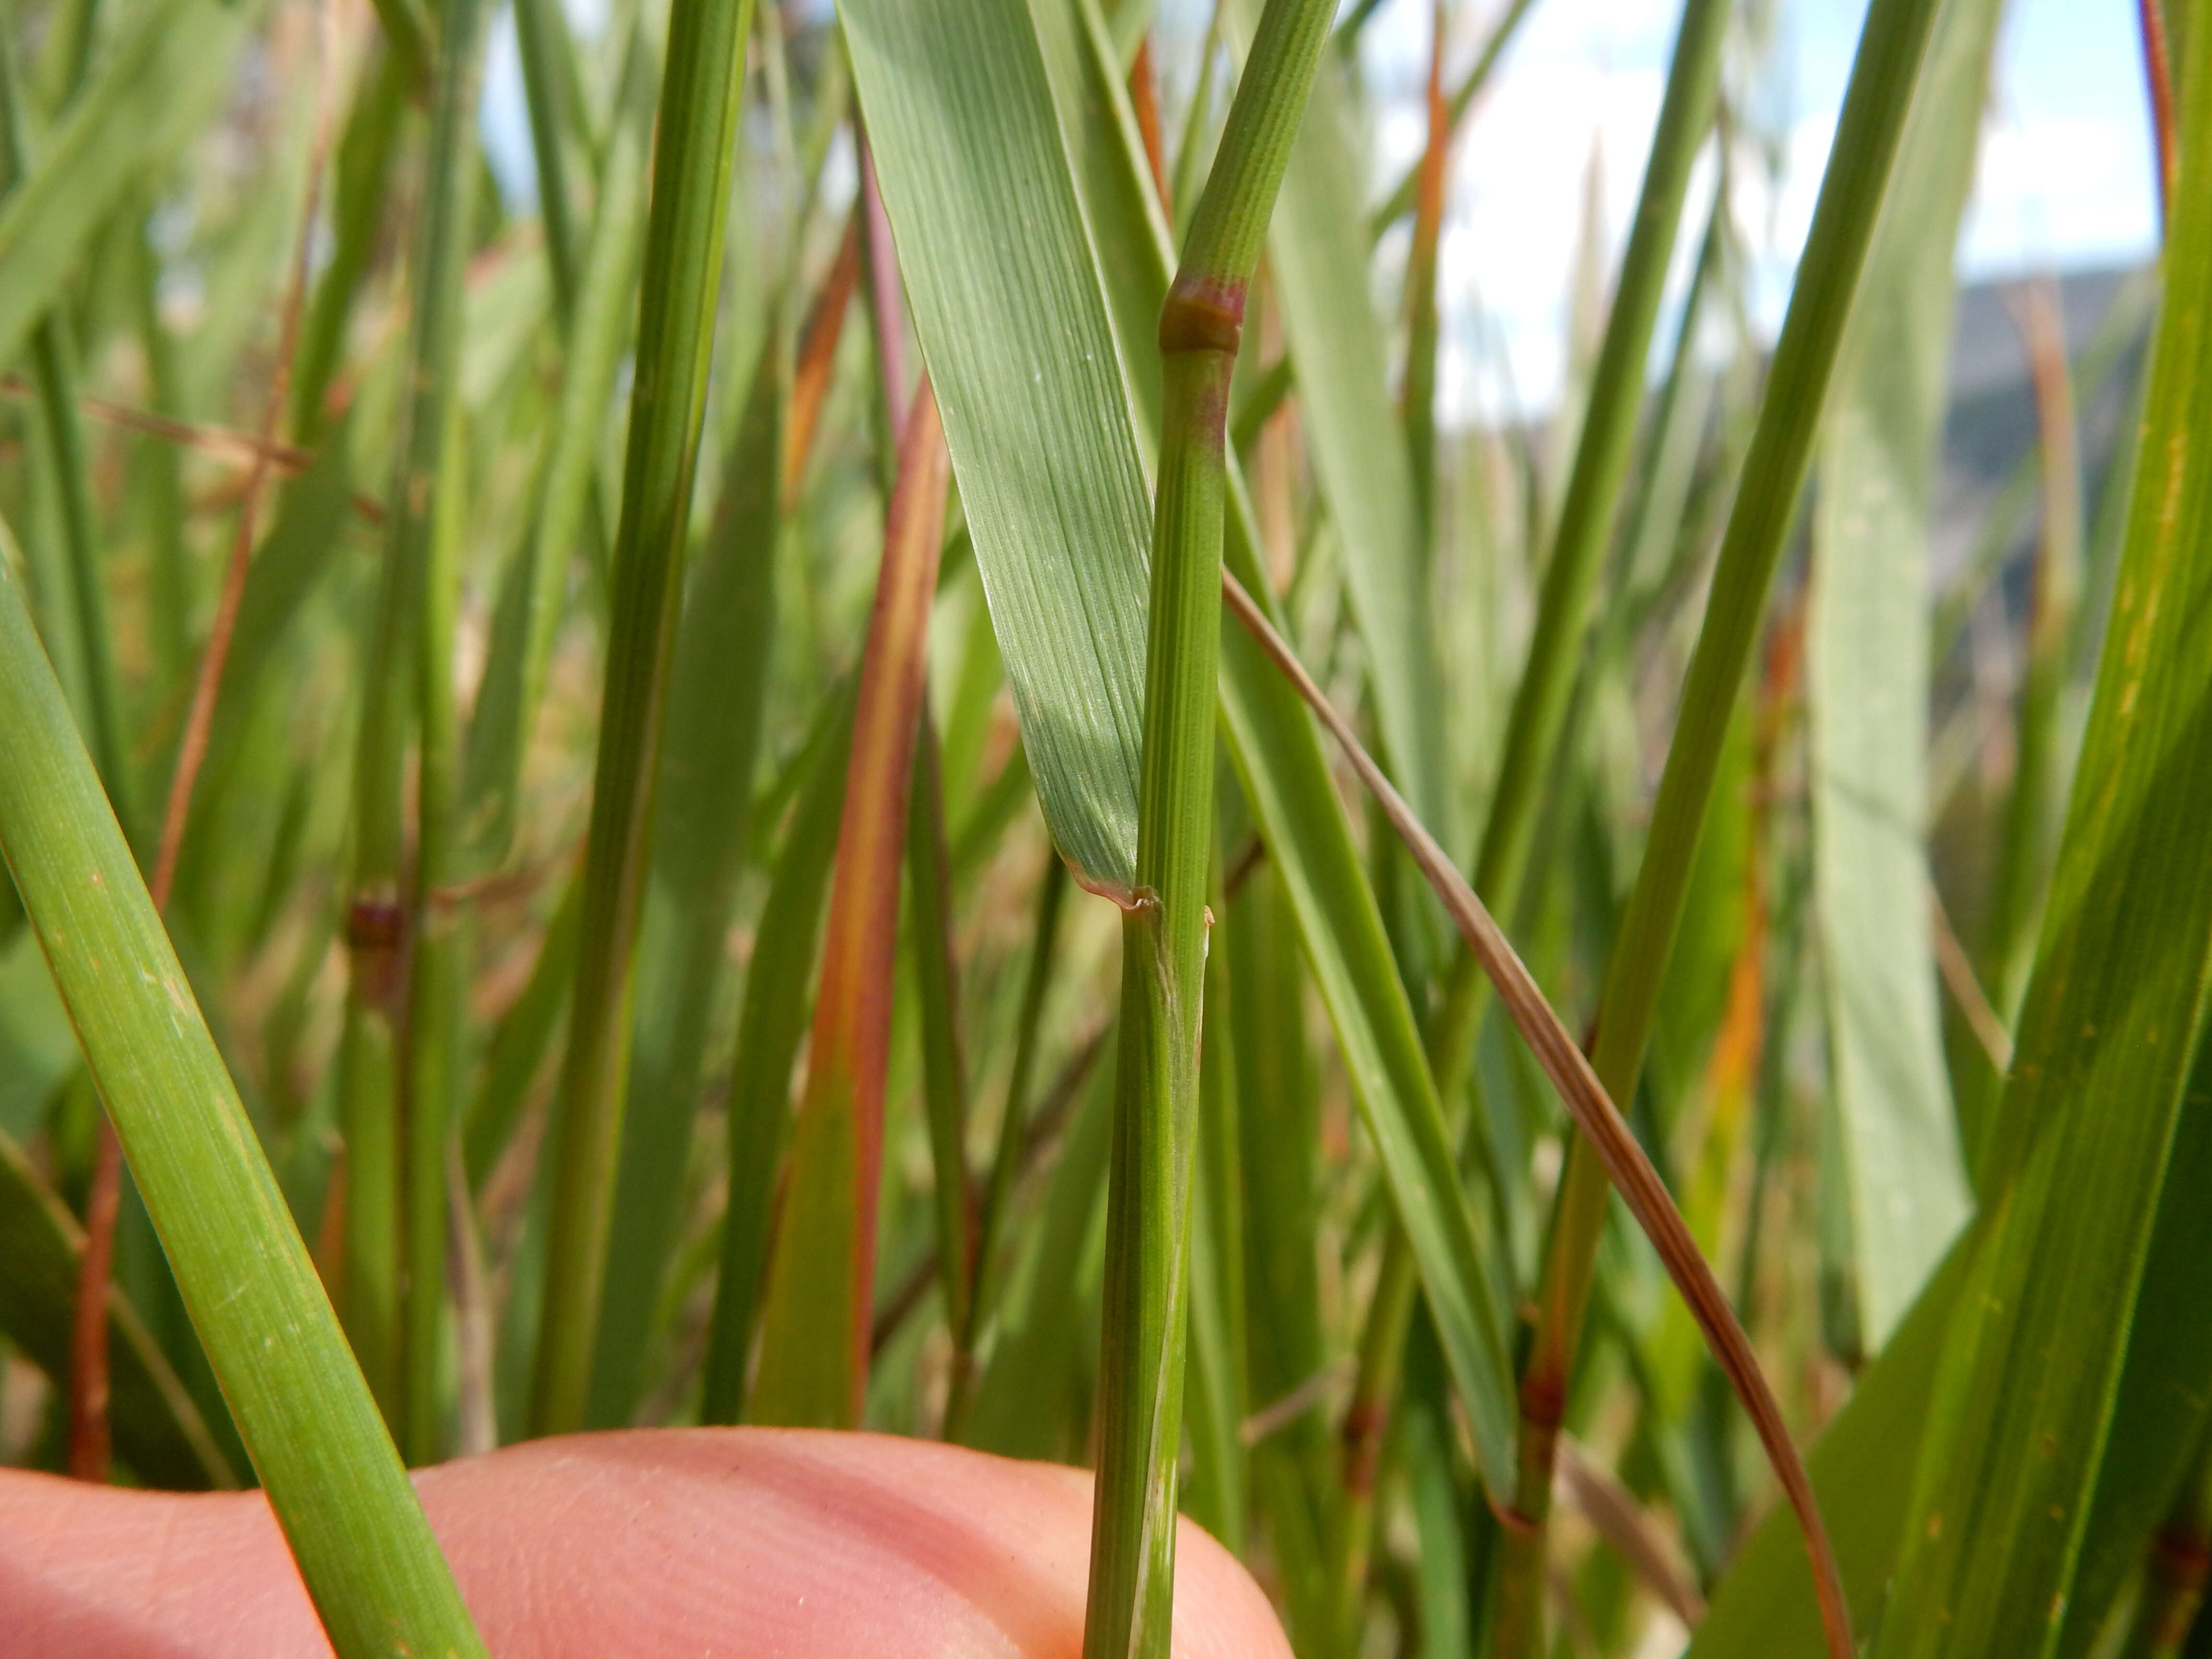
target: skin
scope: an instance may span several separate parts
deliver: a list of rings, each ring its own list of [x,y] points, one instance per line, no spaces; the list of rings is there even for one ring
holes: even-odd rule
[[[714,1655],[725,1659],[1073,1656],[1080,1650],[1091,1504],[1089,1475],[902,1437],[749,1429],[645,1431],[545,1439],[425,1471],[416,1477],[427,1511],[493,1655],[503,1659]],[[266,1504],[258,1493],[185,1495],[119,1491],[22,1471],[0,1471],[0,1631],[17,1659],[214,1659],[215,1655],[315,1659],[330,1652]],[[1178,1541],[1174,1652],[1188,1659],[1288,1659],[1289,1647],[1264,1597],[1242,1567],[1210,1536],[1185,1521]]]

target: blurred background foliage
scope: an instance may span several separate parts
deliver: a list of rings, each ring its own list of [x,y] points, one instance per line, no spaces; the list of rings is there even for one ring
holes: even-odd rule
[[[347,1146],[349,983],[362,994],[364,829],[358,730],[379,696],[414,711],[393,890],[449,948],[450,1135],[427,1180],[445,1254],[406,1279],[410,1461],[485,1449],[546,1425],[531,1403],[546,1298],[558,1083],[579,957],[602,947],[580,919],[617,538],[661,0],[613,0],[603,13],[516,0],[495,21],[490,112],[433,151],[433,89],[452,59],[416,0],[40,0],[0,19],[10,54],[8,193],[0,194],[0,505],[42,640],[149,873],[243,505],[258,504],[165,913],[169,932],[301,1230],[359,1352],[397,1354],[393,1308],[365,1292],[362,1152]],[[887,225],[839,17],[761,0],[745,73],[690,511],[689,577],[668,655],[601,1289],[580,1350],[591,1427],[761,1416],[782,1282],[817,1254],[821,1273],[873,1269],[860,1424],[1010,1454],[1087,1462],[1097,1379],[1119,915],[1074,885],[1054,852],[995,630],[994,555],[961,506],[987,464],[963,453],[959,389],[901,297],[945,281],[908,234],[909,158],[886,159]],[[2128,533],[2138,417],[2159,305],[2154,267],[1958,284],[1953,252],[2002,9],[1948,0],[1816,447],[1810,505],[1792,530],[1746,685],[1718,751],[1640,1085],[1619,1102],[1733,1297],[1801,1444],[1942,1310],[1916,1316],[1990,1170],[2063,822]],[[1464,866],[1482,845],[1578,447],[1611,398],[1627,436],[1617,510],[1599,509],[1593,597],[1500,920],[1571,1030],[1592,1019],[1641,857],[1772,347],[1773,204],[1792,188],[1786,0],[1723,5],[1717,91],[1694,146],[1645,352],[1599,382],[1629,180],[1592,151],[1559,306],[1557,382],[1512,403],[1508,333],[1482,311],[1523,250],[1478,239],[1446,204],[1526,159],[1485,141],[1485,100],[1510,95],[1516,32],[1566,0],[1451,0],[1432,21],[1360,0],[1328,54],[1243,337],[1231,430],[1285,635]],[[1416,1305],[1378,1399],[1370,1346],[1397,1229],[1372,1133],[1318,987],[1310,926],[1224,749],[1200,1107],[1182,1502],[1254,1566],[1303,1654],[1488,1651],[1494,1561],[1510,1470],[1480,1471],[1437,1329]],[[1799,1651],[1802,1558],[1747,1541],[1774,1483],[1656,1260],[1624,1217],[1608,1223],[1568,1393],[1546,1647],[1571,1655],[1676,1652],[1717,1595],[1698,1653]],[[58,1468],[68,1460],[72,1309],[101,1112],[33,931],[0,888],[0,1457]],[[1179,229],[1195,200],[1255,8],[1029,0],[1040,37],[1112,63],[1097,106],[1066,96],[1060,158],[1133,140]],[[2182,1650],[2154,1534],[2200,1563],[2208,1524],[2197,1448],[2209,1381],[2192,1352],[2129,1475],[2127,1437],[2144,1421],[2107,1404],[2102,1516],[2057,1583],[2075,1594],[2062,1650]],[[148,1485],[247,1479],[247,1463],[142,1203],[125,1182],[115,1238],[110,1407],[121,1474]],[[1471,1064],[1438,1065],[1487,1289],[1517,1355],[1570,1127],[1504,1020],[1475,1027]],[[457,204],[463,268],[441,441],[434,439],[435,568],[451,572],[450,705],[437,717],[381,629],[413,322],[423,301],[417,241],[440,192]],[[923,360],[944,383],[953,473],[910,769],[870,763],[863,666],[899,468]],[[890,988],[874,1213],[793,1207],[795,1103],[864,1039],[824,1024],[817,975]],[[1451,1017],[1449,924],[1350,784],[1339,777],[1414,1018],[1426,1036]],[[83,224],[12,216],[82,100],[112,109],[57,187],[82,198]],[[896,938],[824,956],[833,886],[873,880]],[[857,792],[911,786],[872,874],[839,833]],[[1086,196],[1095,283],[1111,293],[1136,245]],[[1723,1618],[1732,1580],[1770,1580],[1779,1610]],[[779,1373],[766,1414],[842,1420]],[[129,55],[158,7],[167,56]]]

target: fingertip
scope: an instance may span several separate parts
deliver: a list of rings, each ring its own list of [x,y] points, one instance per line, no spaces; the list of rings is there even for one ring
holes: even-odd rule
[[[803,1651],[817,1659],[883,1653],[1018,1655],[1056,1659],[1080,1651],[1091,1490],[1085,1473],[902,1437],[816,1431],[744,1429],[597,1434],[521,1446],[421,1476],[426,1504],[495,1651],[604,1653],[625,1638],[653,1653],[743,1640],[742,1651]],[[1175,1652],[1192,1659],[1276,1659],[1289,1650],[1266,1599],[1239,1562],[1188,1520],[1179,1532]],[[607,1588],[587,1608],[561,1604],[544,1590],[590,1573]],[[536,1518],[526,1531],[500,1520],[519,1510]]]
[[[633,1431],[538,1441],[420,1474],[423,1504],[491,1653],[501,1659],[601,1659],[698,1653],[858,1659],[884,1655],[1072,1659],[1081,1649],[1091,1500],[1087,1474],[876,1434],[748,1429]],[[321,1659],[329,1653],[289,1553],[259,1493],[188,1496],[123,1492],[0,1470],[0,1646],[33,1659],[192,1659],[250,1650],[272,1659]],[[1187,1519],[1179,1528],[1174,1652],[1188,1659],[1287,1659],[1289,1648],[1266,1600],[1241,1563]]]
[[[1173,1650],[1188,1659],[1289,1659],[1291,1649],[1273,1607],[1245,1565],[1200,1525],[1186,1516],[1179,1524],[1174,1608]]]

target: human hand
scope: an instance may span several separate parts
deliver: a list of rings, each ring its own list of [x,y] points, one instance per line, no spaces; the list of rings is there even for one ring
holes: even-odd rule
[[[1080,1647],[1091,1501],[1088,1475],[906,1438],[806,1431],[686,1430],[595,1434],[530,1443],[417,1474],[423,1505],[495,1659],[620,1659],[712,1654],[731,1659],[1077,1655]],[[308,1659],[331,1651],[262,1495],[144,1493],[0,1470],[0,1649],[17,1659]],[[1242,1567],[1212,1538],[1185,1522],[1178,1541],[1174,1648],[1182,1659],[1286,1659],[1290,1650],[1264,1598]]]

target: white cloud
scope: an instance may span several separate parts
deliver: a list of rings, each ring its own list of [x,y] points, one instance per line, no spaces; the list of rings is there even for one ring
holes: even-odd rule
[[[1455,149],[1439,287],[1452,346],[1440,377],[1446,420],[1498,417],[1553,402],[1564,374],[1578,258],[1594,182],[1607,270],[1623,246],[1664,89],[1664,56],[1671,35],[1673,7],[1658,0],[1635,0],[1608,9],[1588,0],[1554,0],[1546,30],[1531,26],[1462,131]],[[1401,139],[1395,121],[1384,123],[1382,147],[1400,168],[1421,140],[1422,125],[1414,119]]]
[[[2121,114],[2038,117],[2024,112],[1993,124],[1984,134],[1975,196],[1967,216],[1960,253],[1962,266],[1971,274],[2010,273],[2053,262],[2074,264],[2134,260],[2145,257],[2158,238],[2154,190],[2137,121]]]
[[[1547,0],[1535,9],[1456,146],[1441,283],[1449,352],[1440,376],[1446,419],[1490,418],[1550,404],[1562,380],[1586,169],[1594,149],[1601,156],[1607,259],[1618,261],[1656,116],[1680,0]],[[2079,267],[2140,260],[2156,245],[2155,212],[2128,15],[2092,20],[2075,0],[2019,0],[1999,47],[1995,99],[1960,244],[1961,273],[1971,279],[2049,265]],[[1778,328],[1825,170],[1864,0],[1786,0],[1783,47],[1762,90],[1776,97],[1784,133],[1777,174],[1748,152],[1736,169],[1737,220],[1754,253],[1753,322]],[[1395,179],[1419,151],[1425,131],[1419,102],[1428,53],[1428,0],[1389,0],[1370,25],[1364,62],[1378,114],[1375,149],[1378,180]],[[1674,287],[1679,293],[1711,189],[1709,165],[1692,196],[1676,250]],[[1480,21],[1458,24],[1462,61],[1485,33]],[[1385,267],[1402,264],[1402,246],[1385,246]]]
[[[1539,0],[1456,143],[1440,273],[1446,354],[1439,373],[1443,417],[1457,422],[1548,408],[1563,380],[1570,309],[1591,156],[1600,157],[1607,270],[1620,255],[1658,109],[1681,0]],[[2129,7],[2088,7],[2080,0],[2012,0],[1996,72],[1996,100],[1960,246],[1961,270],[1970,276],[2139,259],[2155,244],[2156,225]],[[1758,96],[1785,133],[1778,179],[1751,155],[1736,169],[1737,218],[1755,253],[1753,320],[1777,327],[1818,192],[1864,0],[1783,0],[1783,44]],[[1399,178],[1423,147],[1431,0],[1385,0],[1363,33],[1362,68],[1372,112],[1369,156],[1377,191]],[[520,207],[535,187],[511,22],[503,7],[493,31],[481,130],[504,191]],[[1162,0],[1159,27],[1170,120],[1188,90],[1178,79],[1206,27],[1212,0]],[[1449,0],[1448,78],[1464,73],[1507,0]],[[1676,251],[1673,291],[1681,290],[1712,189],[1709,156],[1692,187]],[[1381,249],[1377,290],[1387,306],[1399,295],[1406,243],[1402,230]],[[568,0],[580,35],[602,28],[605,0]]]

